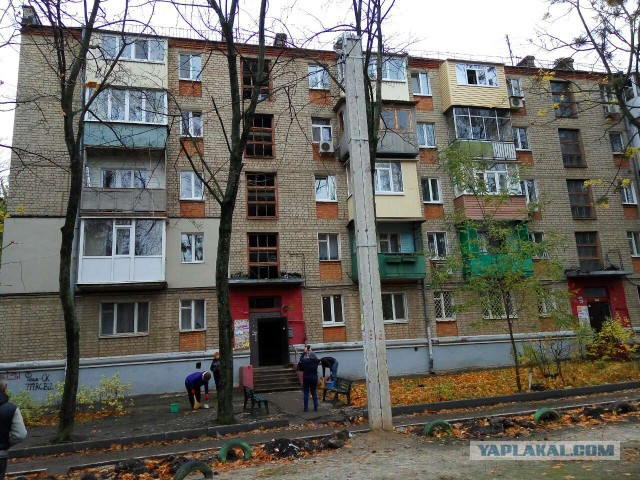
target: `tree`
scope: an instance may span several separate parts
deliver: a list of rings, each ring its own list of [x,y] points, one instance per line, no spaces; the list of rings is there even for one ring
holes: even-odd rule
[[[456,294],[455,311],[482,312],[483,319],[478,325],[504,320],[509,336],[518,392],[522,390],[519,353],[515,337],[516,330],[526,330],[528,322],[542,311],[560,325],[575,323],[569,312],[566,293],[553,285],[563,283],[563,264],[552,255],[563,242],[562,238],[553,235],[543,239],[530,238],[527,229],[527,221],[533,213],[543,208],[544,201],[533,202],[511,216],[514,220],[505,220],[503,213],[513,201],[512,195],[521,193],[516,170],[499,171],[493,162],[481,160],[474,156],[473,142],[454,143],[442,153],[441,158],[444,167],[456,187],[481,214],[466,216],[463,212],[448,219],[461,237],[460,255],[447,258],[444,268],[438,268],[432,275],[431,287],[436,291],[453,284]],[[464,281],[455,282],[450,271],[464,271]],[[532,258],[539,259],[534,266]]]
[[[83,137],[85,130],[85,118],[98,95],[109,86],[109,79],[118,66],[124,45],[102,72],[102,82],[95,86],[85,95],[83,77],[91,49],[100,53],[100,48],[92,44],[97,29],[119,27],[123,33],[127,24],[130,6],[125,0],[121,18],[116,22],[109,21],[103,9],[103,0],[84,0],[73,5],[62,0],[34,0],[23,11],[21,35],[22,48],[29,48],[36,52],[43,77],[39,79],[42,87],[22,89],[14,104],[35,112],[33,122],[49,126],[49,133],[55,140],[64,144],[65,152],[53,152],[49,149],[27,146],[15,141],[11,149],[16,161],[23,164],[26,170],[37,170],[32,164],[47,163],[64,171],[69,180],[63,225],[61,229],[59,274],[59,296],[62,307],[66,342],[66,365],[63,395],[60,407],[57,441],[70,441],[74,430],[80,354],[80,327],[76,311],[72,266],[74,242],[84,175]],[[19,6],[11,1],[4,13],[16,19]]]

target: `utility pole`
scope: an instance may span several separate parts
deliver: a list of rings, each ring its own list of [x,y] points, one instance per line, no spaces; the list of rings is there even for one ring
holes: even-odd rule
[[[336,42],[335,50],[342,55],[346,104],[345,111],[345,126],[349,140],[351,183],[354,205],[355,244],[358,266],[359,290],[368,405],[368,417],[371,430],[393,430],[387,362],[384,325],[382,312],[380,278],[379,273],[374,198],[366,111],[362,49],[359,37],[343,34]]]

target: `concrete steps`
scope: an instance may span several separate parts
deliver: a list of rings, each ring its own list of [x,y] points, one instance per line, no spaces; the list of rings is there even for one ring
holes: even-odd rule
[[[286,366],[262,367],[254,368],[253,372],[254,382],[254,390],[258,392],[270,392],[300,390],[301,387],[296,370],[292,367],[288,365]]]

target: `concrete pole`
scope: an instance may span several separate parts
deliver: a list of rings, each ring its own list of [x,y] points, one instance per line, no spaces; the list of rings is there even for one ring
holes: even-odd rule
[[[389,431],[393,430],[386,351],[384,325],[382,311],[380,279],[378,261],[376,225],[367,121],[363,72],[363,59],[360,38],[344,34],[339,40],[336,50],[340,49],[344,57],[345,113],[345,127],[349,142],[351,183],[354,205],[355,240],[357,257],[363,345],[364,349],[369,423],[372,430],[385,430]]]

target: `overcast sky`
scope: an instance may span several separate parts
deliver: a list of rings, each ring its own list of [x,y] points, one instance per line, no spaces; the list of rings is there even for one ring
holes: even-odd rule
[[[447,1],[427,0],[397,0],[392,14],[383,27],[385,34],[393,45],[409,45],[410,53],[428,56],[436,52],[478,57],[478,61],[486,57],[503,57],[508,63],[509,53],[505,36],[509,36],[513,56],[520,57],[531,54],[543,59],[552,60],[556,55],[541,51],[536,44],[536,30],[542,28],[551,28],[557,31],[578,31],[578,25],[565,19],[557,19],[555,10],[551,10],[555,25],[544,19],[548,9],[548,2],[541,0],[451,0]],[[272,31],[283,30],[282,23],[286,26],[292,37],[300,39],[308,32],[339,23],[350,23],[352,18],[349,12],[351,0],[269,0],[269,24]],[[5,99],[14,95],[17,76],[18,51],[15,47],[0,48],[0,95]],[[157,4],[152,24],[159,27],[184,27],[175,13],[174,7],[167,4]],[[13,115],[11,111],[0,112],[0,142],[4,144],[11,142]],[[240,16],[242,24],[249,27],[259,4],[258,0],[240,1],[244,6]],[[0,149],[0,176],[6,176],[9,156],[7,149]],[[10,27],[5,20],[1,25],[5,39]],[[105,6],[116,5],[120,0],[109,0]],[[324,45],[329,46],[332,38],[325,38]]]

